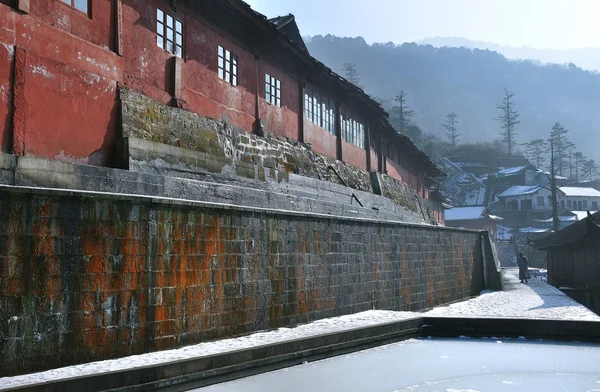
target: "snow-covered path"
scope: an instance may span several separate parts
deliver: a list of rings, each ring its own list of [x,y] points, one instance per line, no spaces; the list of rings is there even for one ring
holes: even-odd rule
[[[429,316],[454,317],[475,317],[508,318],[553,319],[572,320],[596,320],[600,321],[600,317],[585,307],[576,302],[560,291],[552,286],[535,278],[530,279],[528,284],[521,284],[518,278],[518,269],[506,269],[504,273],[504,291],[494,292],[483,292],[476,298],[446,306],[435,308],[425,313]]]
[[[302,338],[391,322],[424,315],[447,317],[487,317],[534,318],[580,320],[596,320],[600,321],[600,317],[551,286],[536,279],[531,279],[529,284],[520,284],[518,279],[514,276],[515,271],[509,270],[505,272],[505,292],[484,292],[478,297],[465,301],[433,309],[424,313],[372,310],[356,314],[320,320],[293,328],[281,328],[273,331],[256,333],[242,337],[198,344],[173,350],[169,350],[111,360],[95,362],[31,374],[13,377],[0,378],[0,390],[18,386],[60,379],[134,368],[210,355]]]

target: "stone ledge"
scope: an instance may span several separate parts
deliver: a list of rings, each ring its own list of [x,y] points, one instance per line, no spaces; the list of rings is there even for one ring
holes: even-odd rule
[[[207,356],[126,370],[122,370],[12,388],[6,391],[55,392],[103,391],[122,392],[138,392],[150,390],[177,392],[188,390],[300,364],[306,361],[315,361],[417,337],[482,337],[513,338],[523,336],[529,339],[541,339],[567,341],[600,342],[600,322],[596,321],[477,318],[416,317],[401,321],[353,329]]]
[[[277,215],[301,217],[312,217],[327,220],[361,222],[372,224],[379,224],[385,226],[400,226],[411,227],[417,229],[469,233],[482,233],[477,230],[422,224],[367,218],[344,216],[330,215],[318,213],[287,210],[281,210],[258,207],[251,207],[222,203],[218,203],[192,200],[150,196],[146,195],[77,190],[56,188],[17,186],[0,184],[0,192],[5,192],[25,194],[34,194],[59,197],[90,198],[100,198],[110,200],[123,200],[144,202],[154,204],[160,204],[187,207],[192,207],[219,210],[231,210],[250,213],[263,213],[269,215]]]

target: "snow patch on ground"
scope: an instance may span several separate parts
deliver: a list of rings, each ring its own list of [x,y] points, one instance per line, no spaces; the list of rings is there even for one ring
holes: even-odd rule
[[[281,328],[273,331],[256,333],[242,337],[198,344],[173,350],[169,350],[111,360],[95,362],[56,369],[43,372],[19,376],[0,378],[0,391],[9,388],[61,379],[135,368],[175,361],[200,357],[276,343],[346,330],[350,329],[394,322],[420,316],[420,313],[373,310],[355,314],[319,320],[308,324],[300,325],[294,328]]]

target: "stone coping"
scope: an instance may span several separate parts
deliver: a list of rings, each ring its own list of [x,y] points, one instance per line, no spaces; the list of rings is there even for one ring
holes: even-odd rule
[[[158,204],[219,210],[230,210],[249,213],[258,213],[270,215],[281,215],[343,221],[359,222],[384,225],[394,225],[412,227],[418,229],[428,229],[470,233],[485,233],[478,230],[457,228],[405,222],[366,218],[332,215],[310,212],[306,212],[239,205],[174,198],[122,193],[113,193],[97,191],[79,190],[54,188],[19,186],[0,184],[0,192],[5,192],[27,194],[44,195],[54,197],[97,198],[112,200],[126,200],[152,204]]]

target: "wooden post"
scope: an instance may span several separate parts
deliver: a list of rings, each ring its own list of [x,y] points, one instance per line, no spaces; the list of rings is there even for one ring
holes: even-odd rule
[[[302,79],[299,83],[299,91],[300,109],[298,120],[298,141],[304,144],[305,140],[304,130],[305,112],[306,108],[305,107],[304,90],[306,86],[306,82]]]
[[[115,38],[115,53],[120,56],[123,56],[123,33],[122,10],[122,0],[116,0],[115,21],[115,27],[116,31]]]
[[[364,135],[365,141],[364,139],[364,144],[366,151],[366,165],[367,171],[371,171],[372,166],[371,157],[371,139],[369,122],[365,120],[364,131],[365,129]]]
[[[340,102],[336,100],[335,105],[335,123],[336,145],[336,158],[341,161],[343,161],[343,147],[342,138],[341,119],[341,115]]]

